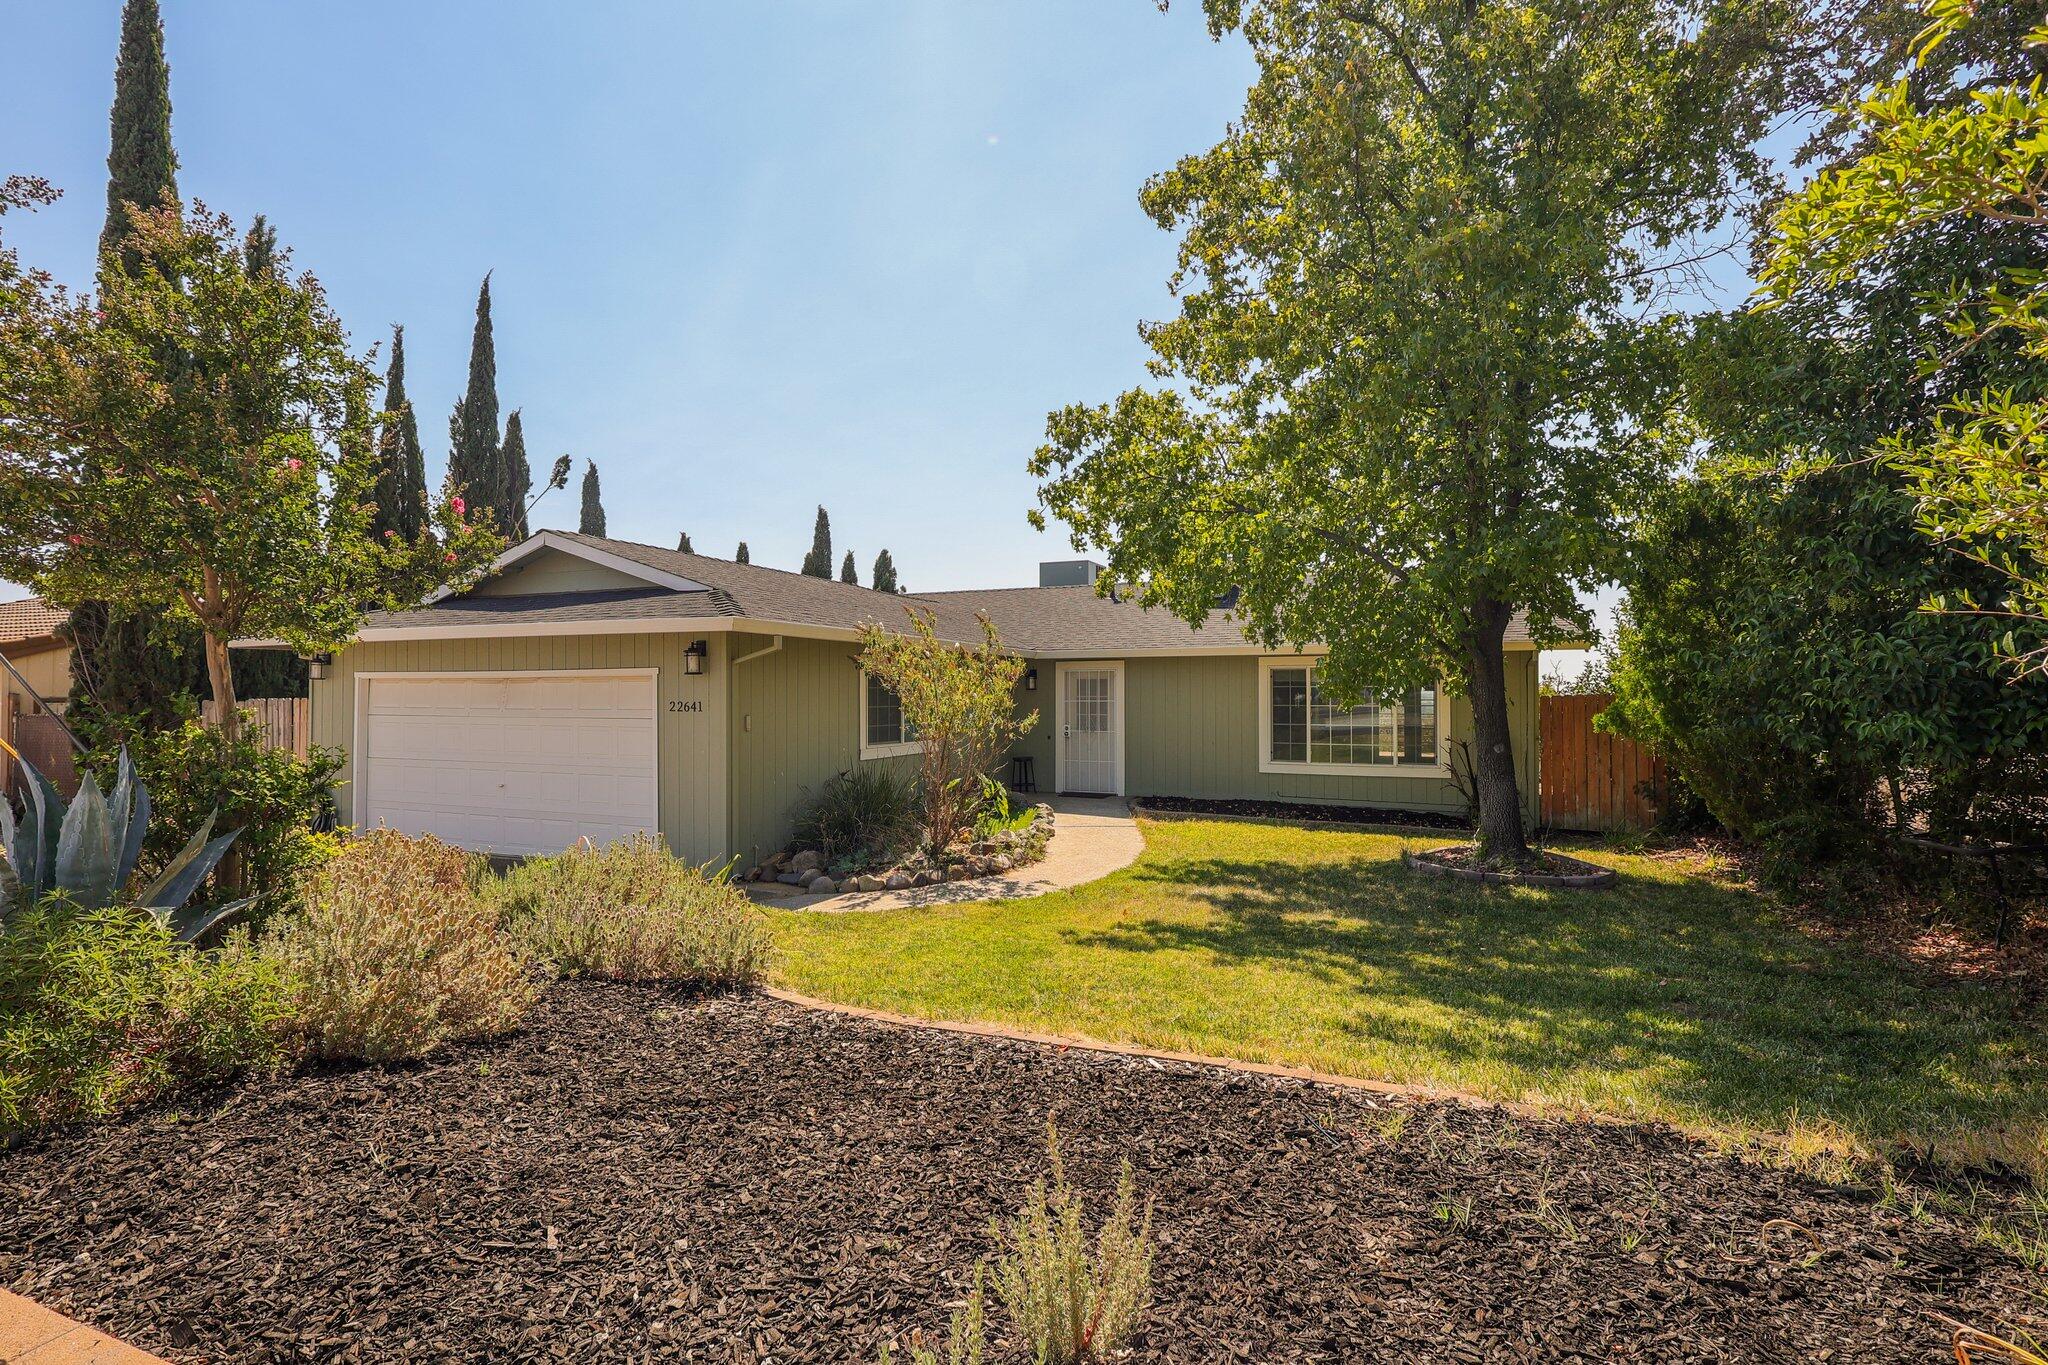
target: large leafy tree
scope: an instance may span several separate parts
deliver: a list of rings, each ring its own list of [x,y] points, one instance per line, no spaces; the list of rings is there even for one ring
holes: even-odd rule
[[[428,508],[424,453],[419,435],[416,417],[405,387],[405,352],[402,326],[394,326],[385,390],[383,424],[377,440],[377,463],[371,533],[381,538],[387,535],[409,541],[417,538],[427,524]]]
[[[503,542],[469,522],[458,498],[435,508],[435,533],[407,542],[368,536],[376,460],[370,434],[370,370],[348,350],[346,334],[311,274],[291,275],[283,252],[264,270],[250,270],[231,222],[199,209],[187,220],[169,207],[134,214],[126,246],[140,257],[138,270],[104,269],[97,297],[75,297],[35,275],[8,289],[0,315],[0,569],[61,604],[99,598],[118,608],[157,608],[203,631],[208,675],[230,741],[237,730],[228,642],[243,636],[273,636],[306,653],[335,649],[351,639],[367,609],[410,603],[438,583],[466,581],[482,571]]]
[[[1043,479],[1040,504],[1108,555],[1113,581],[1195,623],[1232,591],[1244,628],[1266,647],[1327,645],[1323,682],[1338,696],[1389,695],[1445,677],[1469,697],[1475,717],[1480,856],[1491,862],[1528,860],[1508,719],[1503,638],[1513,615],[1526,610],[1539,642],[1587,629],[1577,593],[1614,571],[1622,514],[1665,476],[1664,448],[1639,418],[1655,408],[1672,322],[1657,316],[1658,289],[1763,176],[1753,145],[1778,98],[1763,74],[1775,24],[1751,3],[1708,0],[1206,0],[1210,29],[1247,37],[1260,72],[1227,138],[1146,184],[1142,204],[1160,226],[1180,231],[1177,317],[1143,327],[1159,386],[1054,413],[1031,469]]]
[[[1899,254],[1931,229],[1950,224],[1978,225],[1993,256],[2039,241],[2048,230],[2048,107],[2043,90],[2048,34],[2038,9],[1993,3],[1978,36],[2008,34],[2017,13],[2030,25],[2002,62],[1965,60],[1924,69],[1944,44],[1978,26],[1975,0],[1936,0],[1914,51],[1918,70],[1883,84],[1854,108],[1852,130],[1862,138],[1862,156],[1816,178],[1779,213],[1764,281],[1769,302],[1780,303],[1863,279],[1891,277]],[[2004,646],[2021,670],[2048,670],[2048,644],[2034,628],[2048,623],[2048,391],[2040,363],[2048,358],[2048,282],[2036,252],[1987,279],[1981,270],[1951,281],[1929,280],[1924,305],[1948,322],[1948,342],[1929,353],[1924,370],[1949,401],[1930,422],[1886,434],[1878,453],[1911,480],[1923,533],[1996,573],[1997,583],[1983,594],[1961,590],[1934,603],[1988,614],[2021,628]],[[1975,382],[1973,353],[1989,340],[2014,340],[2032,365],[2003,385]]]
[[[203,657],[195,631],[146,608],[123,610],[97,599],[76,603],[68,629],[73,643],[71,701],[73,722],[90,730],[106,724],[123,733],[170,724],[184,699],[204,685]],[[128,0],[123,8],[110,125],[106,214],[99,243],[103,270],[136,271],[144,266],[140,253],[127,243],[133,211],[177,203],[176,158],[172,142],[170,89],[162,23],[156,0]]]
[[[505,506],[506,479],[503,466],[489,274],[482,281],[476,306],[466,391],[452,410],[449,426],[450,442],[449,475],[478,518],[492,521],[500,532],[510,534],[517,522]]]

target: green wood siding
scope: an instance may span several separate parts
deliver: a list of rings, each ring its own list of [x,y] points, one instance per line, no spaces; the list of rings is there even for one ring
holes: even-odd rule
[[[726,807],[727,740],[726,685],[728,636],[711,634],[705,672],[697,677],[684,676],[682,654],[692,636],[666,633],[361,643],[338,654],[327,679],[310,684],[312,741],[353,752],[358,672],[481,673],[558,669],[658,668],[656,703],[659,785],[657,809],[664,837],[680,856],[698,862],[725,858],[729,841]],[[354,823],[352,789],[344,785],[336,796],[341,820]],[[700,712],[670,708],[700,702]]]
[[[534,554],[507,572],[485,579],[470,590],[471,594],[481,596],[511,596],[564,592],[597,591],[649,587],[647,580],[585,560],[558,550],[543,550]]]
[[[731,791],[733,849],[747,867],[786,844],[795,812],[808,793],[858,763],[858,644],[785,637],[782,649],[741,664],[730,671],[732,744]],[[732,648],[734,658],[769,647],[773,637],[734,634]]]
[[[1125,791],[1132,796],[1165,795],[1217,799],[1244,798],[1369,805],[1462,814],[1465,804],[1451,781],[1434,776],[1296,774],[1259,771],[1259,662],[1254,656],[1190,656],[1147,658],[1124,659]],[[1516,650],[1508,655],[1509,712],[1524,807],[1534,818],[1537,790],[1537,652]],[[1036,659],[1040,688],[1034,693],[1019,692],[1020,707],[1039,711],[1039,722],[1011,750],[1034,757],[1040,789],[1051,791],[1054,783],[1055,663]],[[1468,701],[1452,698],[1451,740],[1471,742],[1473,724]]]

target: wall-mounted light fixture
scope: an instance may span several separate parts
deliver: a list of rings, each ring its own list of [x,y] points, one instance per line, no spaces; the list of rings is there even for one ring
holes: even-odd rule
[[[319,653],[300,657],[307,663],[309,680],[318,681],[326,679],[333,657],[331,653]]]
[[[692,642],[684,652],[684,673],[688,676],[698,676],[703,673],[705,661],[708,654],[708,644],[706,640],[699,639]]]
[[[1038,684],[1038,671],[1034,668],[1028,668],[1025,675],[1026,691],[1036,692]]]

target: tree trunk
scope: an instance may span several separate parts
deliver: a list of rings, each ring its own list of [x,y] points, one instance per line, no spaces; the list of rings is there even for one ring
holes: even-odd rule
[[[1465,639],[1469,695],[1475,722],[1475,779],[1479,806],[1476,840],[1477,857],[1485,864],[1525,868],[1533,861],[1526,837],[1508,717],[1503,635],[1512,610],[1508,605],[1482,597],[1474,606]]]
[[[231,744],[239,738],[240,722],[235,696],[230,653],[226,637],[208,631],[204,638],[205,655],[212,695],[219,714],[218,728],[225,739]]]

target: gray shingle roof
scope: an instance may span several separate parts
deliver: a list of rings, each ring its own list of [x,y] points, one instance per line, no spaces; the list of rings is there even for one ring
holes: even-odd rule
[[[734,618],[849,630],[869,624],[901,625],[906,605],[929,611],[942,638],[979,641],[978,614],[987,613],[1008,647],[1024,654],[1123,654],[1162,649],[1243,648],[1249,643],[1228,613],[1215,610],[1199,630],[1165,612],[1098,595],[1092,587],[1019,588],[892,595],[827,579],[627,541],[550,531],[561,540],[577,542],[640,565],[705,585],[707,592],[680,592],[660,587],[597,592],[455,597],[408,611],[372,614],[366,630],[521,622]],[[1518,612],[1507,631],[1509,642],[1529,642],[1525,616]]]

